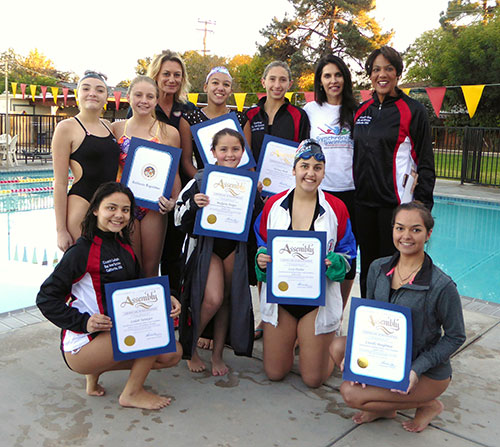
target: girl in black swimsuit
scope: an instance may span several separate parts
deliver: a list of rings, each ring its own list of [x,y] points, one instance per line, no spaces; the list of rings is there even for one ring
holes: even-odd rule
[[[81,233],[80,227],[93,194],[102,183],[116,180],[120,149],[110,129],[110,123],[99,118],[107,99],[108,91],[104,75],[87,70],[79,82],[77,92],[80,112],[74,117],[60,122],[57,126],[52,139],[52,149],[54,165],[54,204],[56,219],[57,239],[58,247],[65,252],[77,239]],[[68,172],[70,168],[75,180],[72,188],[68,194]]]

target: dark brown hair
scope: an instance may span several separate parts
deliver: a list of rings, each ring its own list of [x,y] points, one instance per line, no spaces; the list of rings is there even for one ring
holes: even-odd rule
[[[369,77],[371,75],[375,59],[380,55],[384,56],[396,70],[397,77],[401,76],[403,69],[403,61],[400,53],[393,48],[387,46],[383,46],[380,48],[375,50],[369,55],[365,64],[365,69]]]
[[[220,138],[224,135],[229,135],[234,137],[238,139],[240,143],[243,150],[244,152],[245,148],[245,141],[242,135],[237,131],[233,129],[227,128],[225,128],[220,130],[215,134],[214,134],[211,147],[211,150],[214,151],[218,143]]]
[[[409,211],[414,210],[418,211],[424,223],[427,233],[433,229],[434,225],[434,219],[430,211],[422,202],[418,201],[411,201],[413,202],[405,203],[401,204],[394,210],[392,218],[392,224],[394,227],[396,217],[399,212],[405,210]]]

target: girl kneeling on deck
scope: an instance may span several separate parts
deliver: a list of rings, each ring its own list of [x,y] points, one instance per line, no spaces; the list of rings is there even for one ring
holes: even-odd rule
[[[176,225],[189,235],[185,249],[187,259],[183,276],[182,300],[184,311],[180,321],[180,332],[179,336],[189,368],[193,372],[202,372],[206,368],[197,351],[197,342],[199,337],[213,318],[213,326],[212,375],[223,376],[229,371],[222,357],[227,332],[229,327],[228,343],[233,347],[236,355],[251,356],[253,347],[254,317],[248,276],[247,243],[206,236],[196,236],[192,234],[197,210],[209,204],[210,198],[205,194],[199,193],[204,170],[198,170],[194,177],[181,192],[176,206],[175,217]],[[245,146],[243,136],[233,129],[222,129],[213,136],[212,151],[219,166],[236,168],[241,160]],[[256,209],[261,200],[257,193]]]
[[[393,215],[393,241],[398,252],[391,257],[380,258],[370,265],[367,280],[367,298],[401,305],[411,308],[413,333],[412,358],[409,387],[403,392],[344,381],[339,390],[348,406],[362,410],[352,417],[356,424],[371,422],[380,418],[395,418],[397,410],[416,408],[415,419],[402,422],[407,431],[420,432],[444,409],[443,404],[436,399],[448,388],[451,378],[450,356],[465,342],[465,331],[460,298],[453,280],[434,265],[431,259],[424,251],[424,246],[431,236],[434,221],[430,212],[420,201],[398,205]],[[335,362],[343,368],[346,337],[339,337],[331,344],[330,351]]]
[[[73,246],[68,249],[54,271],[42,285],[37,297],[37,305],[45,317],[62,329],[61,348],[65,362],[74,371],[87,376],[87,395],[102,396],[105,390],[97,383],[101,373],[113,370],[130,370],[130,376],[118,400],[122,406],[149,409],[159,409],[169,405],[170,399],[146,391],[142,386],[150,370],[174,366],[180,361],[182,353],[180,346],[177,342],[177,352],[155,356],[117,362],[113,360],[113,354],[110,331],[113,323],[108,315],[103,284],[140,278],[140,266],[130,244],[130,231],[132,227],[135,203],[131,190],[119,183],[109,182],[100,186],[95,193],[82,223],[82,235]],[[180,303],[172,296],[171,317],[180,315]]]
[[[340,199],[322,191],[319,187],[325,175],[325,158],[320,145],[315,140],[309,139],[301,143],[296,153],[292,172],[296,179],[296,187],[270,197],[255,225],[259,247],[256,265],[258,280],[266,281],[266,266],[273,260],[266,254],[267,234],[268,229],[312,231],[327,232],[327,244],[324,263],[328,266],[327,273],[325,306],[280,305],[267,302],[267,292],[265,281],[261,289],[260,306],[264,330],[263,341],[263,362],[266,375],[272,380],[282,380],[291,369],[294,361],[294,350],[296,339],[300,348],[299,359],[300,374],[305,384],[311,387],[318,387],[330,376],[334,365],[327,351],[336,331],[340,328],[343,305],[340,286],[350,265],[350,260],[356,256],[356,246],[346,206]]]

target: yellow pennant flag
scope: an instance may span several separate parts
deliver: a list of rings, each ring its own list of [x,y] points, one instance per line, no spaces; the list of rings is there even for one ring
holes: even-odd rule
[[[104,108],[103,106],[104,111],[107,111],[107,101],[104,105]]]
[[[287,92],[285,95],[285,96],[291,103],[292,99],[294,92]]]
[[[461,86],[470,118],[472,118],[476,111],[484,89],[485,85],[469,85],[467,86]]]
[[[57,87],[51,87],[52,94],[53,96],[54,104],[57,105],[58,94],[59,88]]]
[[[30,85],[30,91],[32,96],[32,100],[35,101],[35,98],[37,87],[36,85]]]
[[[409,95],[411,88],[402,88],[401,90],[407,95]]]
[[[15,82],[11,82],[11,85],[14,98],[16,97],[17,87],[17,83]]]
[[[197,105],[198,101],[198,98],[199,94],[197,93],[189,93],[188,96],[188,100],[194,104]]]
[[[237,108],[238,111],[242,112],[244,106],[247,93],[234,93],[235,100]]]
[[[77,89],[74,89],[74,94],[77,107],[79,106],[78,98],[77,93]]]

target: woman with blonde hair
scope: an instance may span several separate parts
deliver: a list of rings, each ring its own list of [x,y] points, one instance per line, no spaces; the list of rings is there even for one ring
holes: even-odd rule
[[[120,146],[120,167],[118,178],[120,180],[132,137],[136,137],[167,145],[176,147],[180,146],[179,132],[172,126],[159,121],[155,115],[155,109],[159,96],[159,90],[154,80],[147,76],[138,76],[130,84],[127,97],[133,113],[132,117],[127,120],[113,123],[112,128]],[[173,209],[176,198],[180,190],[180,180],[177,174],[172,194],[172,198],[168,200],[164,197],[159,197],[159,212],[139,207],[136,208],[134,227],[132,234],[132,246],[138,257],[146,277],[157,276],[167,221],[164,215]]]

